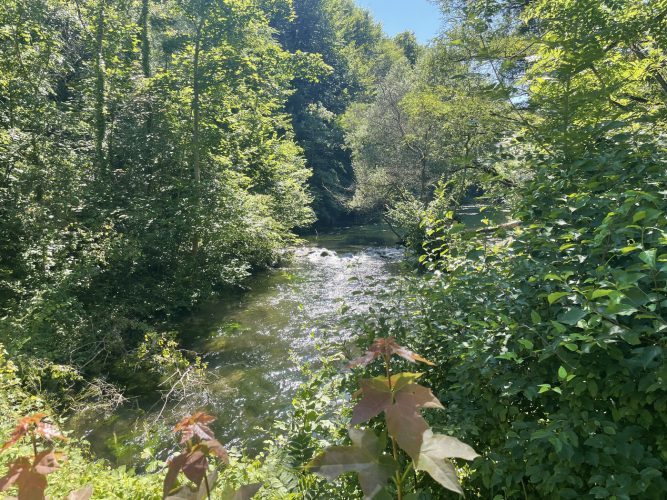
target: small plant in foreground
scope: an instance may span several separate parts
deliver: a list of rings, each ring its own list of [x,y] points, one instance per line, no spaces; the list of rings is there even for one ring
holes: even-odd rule
[[[168,470],[163,487],[163,499],[199,500],[205,497],[210,499],[212,490],[216,483],[218,472],[214,470],[208,474],[209,458],[215,457],[226,465],[230,462],[227,451],[215,437],[213,431],[207,426],[216,418],[202,412],[198,412],[184,418],[175,426],[174,431],[182,435],[181,444],[185,449],[178,455],[172,458],[168,463]],[[220,497],[224,500],[250,500],[263,485],[259,483],[244,486],[237,490],[224,489]],[[178,485],[178,479],[181,472],[195,485]]]
[[[365,367],[380,357],[384,362],[386,375],[361,380],[359,393],[360,399],[354,409],[351,422],[353,426],[367,422],[384,412],[386,428],[391,440],[391,454],[386,453],[386,435],[383,431],[379,438],[371,429],[361,430],[353,427],[348,430],[353,446],[335,446],[326,449],[308,465],[309,470],[329,480],[334,480],[343,473],[356,471],[365,499],[372,499],[381,494],[391,477],[395,485],[397,498],[403,500],[408,476],[411,470],[426,472],[446,489],[463,494],[455,469],[449,458],[475,459],[478,455],[471,447],[453,437],[434,433],[420,412],[424,408],[444,408],[440,402],[427,387],[417,384],[422,373],[406,373],[392,374],[391,359],[395,354],[411,362],[432,363],[419,355],[397,344],[393,338],[377,339],[364,355],[350,363],[349,367]],[[399,447],[412,459],[407,466],[401,467]]]
[[[0,453],[4,452],[17,444],[24,438],[29,437],[33,450],[33,457],[22,456],[9,463],[9,470],[5,476],[0,479],[0,493],[14,486],[18,487],[18,500],[41,500],[45,498],[45,493],[48,483],[46,476],[56,471],[65,459],[65,455],[50,448],[39,452],[38,441],[45,441],[49,443],[57,439],[62,441],[66,440],[65,436],[52,424],[45,421],[47,415],[43,413],[37,413],[20,419],[10,438],[0,449]],[[68,495],[68,500],[88,500],[92,494],[92,487],[88,485]]]

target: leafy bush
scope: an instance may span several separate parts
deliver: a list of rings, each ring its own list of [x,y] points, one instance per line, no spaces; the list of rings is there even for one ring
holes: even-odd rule
[[[443,233],[427,243],[428,280],[415,280],[410,297],[384,314],[395,319],[374,321],[376,331],[406,340],[440,366],[424,377],[449,410],[434,419],[434,427],[456,431],[484,457],[475,462],[466,485],[483,495],[527,496],[570,498],[660,498],[667,489],[662,471],[667,457],[667,394],[664,332],[667,328],[667,182],[664,175],[667,159],[663,142],[652,137],[613,131],[572,165],[535,158],[536,177],[527,188],[517,214],[523,225],[494,239],[475,233],[456,231],[445,221],[434,229]]]

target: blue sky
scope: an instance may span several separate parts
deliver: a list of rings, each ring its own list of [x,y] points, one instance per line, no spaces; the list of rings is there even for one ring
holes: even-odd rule
[[[427,0],[356,0],[359,5],[371,11],[376,19],[382,23],[387,34],[391,36],[404,31],[413,31],[420,42],[425,43],[437,35],[441,27],[441,17],[439,9]]]

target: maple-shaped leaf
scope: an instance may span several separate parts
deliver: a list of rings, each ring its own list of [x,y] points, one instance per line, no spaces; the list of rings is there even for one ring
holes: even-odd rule
[[[395,394],[395,403],[385,409],[385,414],[388,431],[401,447],[415,460],[419,453],[422,443],[423,435],[430,427],[421,415],[421,408],[432,408],[443,409],[442,403],[433,395],[432,390],[417,384],[408,384]]]
[[[309,470],[331,481],[335,479],[343,473],[354,472],[358,474],[359,480],[365,499],[372,499],[384,488],[388,480],[397,469],[397,465],[393,457],[383,453],[385,445],[371,430],[362,430],[351,428],[349,434],[354,446],[336,446],[328,448],[314,459],[308,465]]]
[[[208,468],[208,461],[205,453],[199,449],[195,449],[191,451],[184,452],[173,458],[168,461],[168,468],[163,487],[163,497],[171,496],[170,495],[179,473],[182,471],[190,481],[192,481],[199,488]]]
[[[57,461],[65,456],[51,450],[47,450],[38,454],[32,462],[27,457],[20,457],[9,465],[9,471],[4,477],[0,478],[0,491],[4,491],[12,486],[17,485],[19,492],[18,500],[31,500],[44,499],[44,493],[47,486],[46,476],[56,470],[61,466]]]
[[[392,404],[394,399],[394,394],[398,393],[417,380],[423,375],[419,373],[402,373],[391,376],[391,384],[386,377],[381,376],[370,379],[362,379],[360,382],[361,389],[355,394],[361,396],[360,400],[354,408],[351,423],[353,425],[368,421],[378,415]]]
[[[12,432],[9,439],[0,449],[0,454],[11,447],[33,430],[42,437],[50,441],[55,439],[66,440],[65,436],[52,424],[43,421],[48,415],[44,413],[38,413],[32,415],[26,416],[20,419],[17,425]]]
[[[230,489],[226,489],[222,491],[221,496],[221,500],[251,500],[257,493],[263,485],[262,483],[254,483],[256,484],[245,485],[236,490]]]
[[[216,418],[203,412],[196,412],[195,414],[185,417],[174,427],[174,432],[182,432],[182,439],[181,444],[184,444],[195,436],[202,440],[215,440],[214,432],[206,425],[216,420]]]
[[[366,353],[362,356],[352,361],[348,365],[349,368],[362,367],[366,366],[379,357],[389,358],[393,355],[397,355],[409,361],[414,363],[419,361],[433,366],[433,363],[419,355],[398,344],[394,338],[381,338],[374,341]]]
[[[433,434],[432,430],[428,429],[422,436],[422,444],[416,459],[414,459],[415,469],[427,472],[435,480],[447,489],[463,495],[463,491],[459,483],[456,471],[449,458],[461,458],[467,460],[473,460],[479,456],[470,446],[453,437],[439,434]]]

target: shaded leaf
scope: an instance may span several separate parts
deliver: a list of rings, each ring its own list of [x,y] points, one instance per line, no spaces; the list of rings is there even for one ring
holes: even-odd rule
[[[423,444],[418,456],[414,461],[416,470],[425,471],[436,481],[445,488],[456,493],[463,495],[463,491],[459,483],[456,470],[448,458],[463,458],[467,460],[473,460],[479,456],[471,447],[452,437],[443,435],[434,435],[430,429],[423,434]]]
[[[214,470],[207,476],[208,486],[204,480],[199,487],[193,487],[189,485],[185,485],[172,492],[170,496],[166,497],[165,500],[201,500],[207,497],[215,485],[218,477],[218,470]]]
[[[372,499],[384,488],[389,478],[397,469],[397,464],[392,457],[382,453],[382,447],[381,442],[371,430],[350,429],[349,433],[354,446],[337,446],[328,448],[309,463],[308,467],[310,471],[332,481],[342,474],[349,472],[356,472],[359,476],[359,481],[363,491],[365,499]]]
[[[221,443],[214,439],[212,440],[207,440],[202,442],[202,444],[225,464],[229,463],[229,456],[227,451]]]

